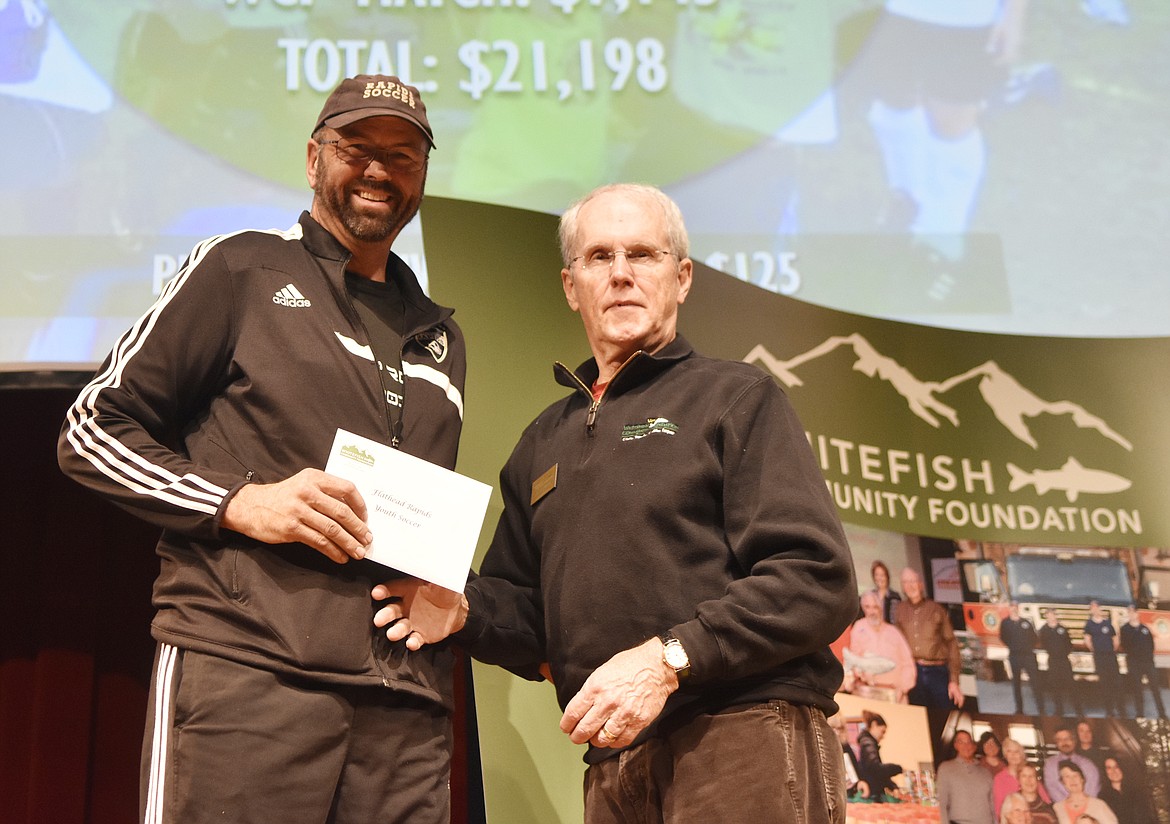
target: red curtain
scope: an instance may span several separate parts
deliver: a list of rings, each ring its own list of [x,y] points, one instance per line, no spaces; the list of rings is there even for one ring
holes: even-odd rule
[[[9,824],[125,824],[137,819],[139,756],[154,643],[149,634],[151,585],[158,566],[153,551],[158,531],[93,496],[61,475],[56,465],[55,448],[58,430],[76,390],[44,389],[4,389],[0,391],[0,498],[3,514],[2,564],[0,568],[0,823]],[[465,712],[456,717],[457,743],[452,779],[453,822],[469,821]],[[466,685],[460,677],[456,688],[461,695]]]

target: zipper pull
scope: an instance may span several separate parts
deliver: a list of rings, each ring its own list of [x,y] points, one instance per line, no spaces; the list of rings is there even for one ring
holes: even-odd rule
[[[588,412],[586,424],[587,432],[592,433],[595,423],[600,401],[594,400],[592,402]]]
[[[391,446],[396,449],[400,446],[400,438],[396,435],[391,438]]]

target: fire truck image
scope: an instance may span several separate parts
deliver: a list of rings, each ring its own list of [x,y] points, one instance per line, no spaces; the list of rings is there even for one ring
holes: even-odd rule
[[[1170,667],[1170,551],[1164,549],[1044,546],[965,541],[959,541],[957,554],[963,598],[963,615],[967,631],[982,644],[992,679],[1010,677],[1007,649],[1000,639],[1000,626],[1013,600],[1018,604],[1020,614],[1038,629],[1045,623],[1047,612],[1052,609],[1073,640],[1072,667],[1078,677],[1094,676],[1092,653],[1084,646],[1084,626],[1089,617],[1089,602],[1095,599],[1118,631],[1126,619],[1126,606],[1137,605],[1140,621],[1150,628],[1155,644],[1155,659],[1158,667]],[[1038,667],[1047,670],[1047,654],[1037,649]],[[1126,671],[1124,653],[1117,656],[1122,673]]]

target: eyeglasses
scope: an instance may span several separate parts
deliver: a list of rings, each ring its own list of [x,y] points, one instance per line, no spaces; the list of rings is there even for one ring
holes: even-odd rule
[[[425,165],[427,156],[399,149],[381,149],[366,143],[345,139],[336,139],[332,140],[318,140],[318,145],[333,145],[339,158],[348,165],[366,167],[376,159],[384,167],[393,171],[406,173],[420,171]]]
[[[582,269],[591,272],[610,272],[618,256],[623,256],[631,269],[640,272],[650,269],[662,261],[665,256],[676,254],[668,250],[654,249],[610,250],[598,249],[587,254],[574,257],[570,261],[570,265],[578,260],[582,261]]]

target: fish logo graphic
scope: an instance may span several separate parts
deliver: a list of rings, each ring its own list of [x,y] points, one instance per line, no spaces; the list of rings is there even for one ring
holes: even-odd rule
[[[879,675],[893,670],[896,664],[892,659],[868,653],[863,656],[855,653],[846,646],[843,650],[844,664],[845,668],[873,675]]]
[[[1078,462],[1075,457],[1069,457],[1063,466],[1056,470],[1036,470],[1029,472],[1009,463],[1005,465],[1010,475],[1009,492],[1014,492],[1027,485],[1034,486],[1038,494],[1042,495],[1052,490],[1063,491],[1070,502],[1075,502],[1080,494],[1103,494],[1120,492],[1129,488],[1133,484],[1130,480],[1119,475],[1102,470],[1087,468]]]

